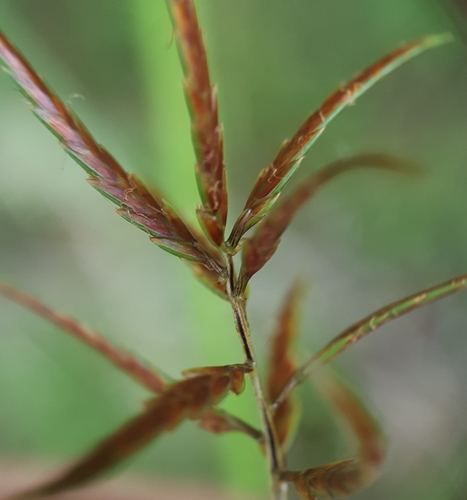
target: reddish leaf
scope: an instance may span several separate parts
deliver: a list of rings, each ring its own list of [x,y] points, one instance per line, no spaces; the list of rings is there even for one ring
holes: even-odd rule
[[[221,369],[220,367],[209,374],[198,375],[177,382],[169,386],[156,398],[150,402],[142,413],[128,422],[116,432],[101,442],[87,455],[57,479],[50,482],[39,488],[21,494],[14,498],[33,498],[45,495],[49,495],[75,488],[86,482],[90,481],[109,469],[115,466],[141,449],[164,432],[170,432],[186,418],[195,420],[199,418],[205,409],[220,402],[226,395],[229,390],[237,389],[236,382],[231,381],[231,368]]]
[[[300,282],[296,282],[289,291],[280,312],[279,319],[270,347],[267,376],[267,398],[270,403],[274,402],[279,395],[282,388],[288,379],[292,376],[296,369],[296,359],[294,351],[294,344],[296,339],[298,327],[298,317],[300,301],[303,295],[303,288]],[[297,421],[298,411],[298,403],[294,397],[288,397],[274,411],[274,422],[279,443],[287,447],[290,443],[294,425]]]
[[[418,308],[462,290],[467,289],[467,273],[409,296],[383,307],[360,321],[350,326],[332,340],[328,344],[301,366],[287,382],[273,405],[278,405],[284,399],[315,370],[333,359],[342,352],[370,333],[387,323]]]
[[[0,57],[6,65],[7,70],[28,98],[33,111],[38,117],[59,139],[66,152],[90,175],[88,182],[106,197],[119,206],[118,213],[124,218],[148,233],[153,241],[162,248],[182,258],[198,262],[215,271],[219,274],[223,274],[222,267],[208,251],[200,245],[177,214],[160,198],[154,197],[134,175],[128,175],[106,149],[97,143],[79,120],[44,83],[24,58],[0,32]]]
[[[290,141],[285,141],[271,164],[261,172],[245,205],[244,210],[236,222],[227,243],[232,248],[236,248],[243,234],[261,219],[269,210],[280,192],[293,174],[299,167],[308,150],[315,141],[324,131],[329,122],[341,111],[355,102],[355,100],[381,78],[405,62],[429,48],[437,46],[451,40],[451,35],[436,35],[424,38],[406,45],[394,51],[368,68],[334,93],[322,104],[320,108],[309,116]]]
[[[253,236],[245,240],[242,257],[242,265],[237,293],[242,294],[250,278],[262,268],[275,252],[280,242],[280,238],[298,211],[320,188],[339,175],[360,168],[374,168],[403,173],[413,174],[421,172],[416,164],[387,154],[361,154],[333,162],[314,173],[306,179],[287,197],[280,200],[257,227]]]
[[[293,482],[302,499],[306,500],[322,498],[346,497],[361,489],[369,486],[376,478],[386,453],[386,444],[380,428],[374,418],[362,402],[346,385],[334,378],[320,377],[317,384],[319,388],[347,425],[358,444],[357,459],[345,460],[302,471],[288,471],[283,474],[283,479]]]
[[[193,142],[197,159],[196,170],[198,185],[203,205],[197,212],[201,225],[214,243],[218,246],[222,245],[224,238],[224,232],[227,216],[227,200],[226,177],[223,156],[223,146],[222,127],[219,123],[216,90],[211,84],[209,74],[206,53],[201,31],[199,27],[195,8],[192,0],[170,0],[169,4],[174,24],[176,37],[185,75],[184,85],[191,116]]]

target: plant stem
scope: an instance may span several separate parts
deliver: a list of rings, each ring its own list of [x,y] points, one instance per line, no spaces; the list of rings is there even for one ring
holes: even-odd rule
[[[284,468],[284,463],[282,451],[278,440],[273,418],[272,410],[265,398],[260,379],[253,347],[251,340],[249,325],[246,314],[246,299],[235,294],[236,284],[236,279],[232,256],[228,253],[225,257],[227,266],[228,274],[227,290],[234,317],[234,321],[236,329],[239,334],[245,356],[245,362],[252,369],[248,372],[253,388],[259,411],[261,415],[264,437],[265,450],[268,460],[272,481],[274,500],[287,500],[287,485],[281,481],[280,476]]]

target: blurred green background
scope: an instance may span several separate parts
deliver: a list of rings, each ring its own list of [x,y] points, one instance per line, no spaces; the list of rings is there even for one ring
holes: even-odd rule
[[[281,143],[329,93],[360,70],[400,44],[430,33],[453,31],[457,42],[426,53],[380,82],[332,124],[310,152],[294,182],[327,162],[359,152],[389,152],[420,162],[428,174],[419,182],[379,172],[360,172],[339,179],[320,193],[293,223],[273,261],[252,282],[249,309],[255,344],[262,360],[277,310],[289,284],[299,274],[311,282],[301,329],[303,358],[350,324],[390,301],[467,271],[467,66],[461,11],[434,0],[331,0],[204,0],[197,3],[210,57],[212,77],[219,85],[220,113],[224,127],[232,214],[238,214],[259,171],[270,162]],[[188,267],[156,248],[143,233],[116,216],[111,205],[85,184],[83,172],[65,154],[48,131],[31,115],[11,81],[5,76],[0,77],[0,277],[76,317],[175,376],[185,367],[241,361],[242,356],[227,306],[192,280]],[[197,201],[188,120],[181,88],[181,73],[163,0],[1,0],[0,27],[126,169],[163,189],[173,203],[191,218]],[[467,329],[466,296],[460,294],[403,318],[351,349],[334,364],[355,384],[380,419],[388,437],[389,453],[380,481],[355,499],[465,499],[467,494]],[[12,304],[0,299],[0,459],[70,461],[137,411],[147,394],[79,344]],[[212,437],[189,422],[152,445],[125,466],[125,472],[213,482],[229,491],[263,493],[267,484],[266,469],[258,449],[241,436]],[[291,468],[307,468],[347,456],[348,445],[310,383],[300,387],[304,416],[289,461]],[[250,392],[239,401],[228,401],[229,409],[258,423]]]

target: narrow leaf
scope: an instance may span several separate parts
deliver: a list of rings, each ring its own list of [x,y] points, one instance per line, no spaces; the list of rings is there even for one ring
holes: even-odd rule
[[[65,151],[91,176],[88,180],[91,185],[119,207],[118,213],[141,229],[150,234],[152,240],[162,248],[182,258],[198,262],[222,274],[222,267],[206,249],[202,248],[178,215],[161,199],[156,199],[146,188],[136,176],[127,174],[107,150],[97,143],[81,122],[46,85],[25,59],[0,32],[0,58],[4,63],[8,72],[19,86],[27,98],[34,113],[58,138]]]
[[[186,418],[195,420],[199,418],[203,410],[220,402],[232,388],[230,374],[223,370],[218,370],[211,374],[197,375],[170,385],[156,398],[150,402],[142,413],[131,420],[113,434],[101,442],[87,455],[57,479],[50,482],[41,487],[18,495],[13,498],[32,498],[54,494],[75,488],[95,478],[125,460],[148,444],[164,432],[170,432]]]
[[[279,314],[278,323],[270,345],[266,384],[268,402],[273,403],[279,395],[283,386],[296,370],[296,359],[294,346],[298,331],[298,318],[300,302],[303,296],[303,285],[298,281],[293,284],[286,297]],[[297,400],[292,396],[287,398],[274,410],[274,422],[279,443],[286,449],[291,443],[291,438],[296,427],[299,409]]]
[[[227,200],[226,177],[223,156],[223,146],[222,127],[219,123],[218,114],[218,105],[215,87],[211,86],[205,47],[201,31],[199,27],[195,8],[192,0],[168,0],[175,30],[175,35],[185,75],[184,86],[191,116],[192,136],[197,161],[196,168],[197,180],[203,207],[198,209],[198,217],[202,226],[213,242],[219,247],[224,241],[224,232],[227,216]]]
[[[73,337],[87,345],[104,357],[121,371],[132,377],[137,382],[152,392],[158,393],[162,391],[166,384],[165,380],[147,365],[144,364],[131,354],[122,349],[112,345],[108,340],[99,333],[91,330],[87,328],[76,320],[52,309],[33,297],[4,283],[0,282],[0,295],[22,306],[60,328]]]
[[[361,168],[381,169],[396,172],[410,174],[417,174],[422,172],[415,163],[387,154],[360,154],[332,162],[311,175],[306,179],[285,198],[281,198],[270,212],[264,218],[258,226],[252,237],[247,239],[243,246],[242,261],[237,292],[240,296],[245,289],[250,278],[262,268],[275,252],[280,242],[280,238],[300,208],[322,187],[330,181],[341,174]]]
[[[349,387],[340,380],[329,376],[324,377],[320,376],[317,381],[318,388],[341,417],[357,443],[357,455],[355,459],[345,460],[302,471],[288,471],[283,473],[283,479],[294,483],[296,489],[302,499],[307,500],[319,498],[344,498],[372,484],[377,476],[386,454],[386,442],[377,422],[361,400]]]
[[[445,43],[452,40],[451,34],[443,34],[426,37],[406,45],[394,51],[365,70],[356,77],[336,91],[323,103],[319,109],[310,115],[291,139],[284,142],[273,162],[261,172],[245,205],[244,210],[236,222],[227,243],[232,248],[236,248],[242,236],[251,226],[249,212],[255,211],[257,206],[265,204],[265,200],[272,199],[279,194],[290,178],[300,165],[310,147],[323,132],[331,120],[344,109],[355,102],[355,100],[381,78],[389,73],[405,62],[428,49]],[[265,216],[266,211],[262,211],[260,215]]]
[[[418,308],[467,288],[467,273],[409,296],[388,305],[380,309],[349,327],[337,336],[299,368],[287,382],[273,405],[278,405],[283,399],[287,398],[291,391],[306,379],[314,370],[327,363],[349,347],[370,333],[387,323]]]

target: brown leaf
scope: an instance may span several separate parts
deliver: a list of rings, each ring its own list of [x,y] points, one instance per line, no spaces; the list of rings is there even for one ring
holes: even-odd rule
[[[292,376],[296,369],[296,358],[294,350],[294,344],[297,336],[299,307],[303,294],[303,286],[298,280],[291,288],[288,293],[281,309],[277,326],[271,341],[267,371],[267,394],[268,402],[273,403],[279,395],[282,388],[288,379]],[[293,433],[299,410],[297,399],[293,396],[286,399],[274,410],[274,422],[279,443],[286,447],[290,444],[290,438]]]
[[[182,258],[198,262],[223,275],[223,268],[206,249],[202,248],[182,220],[164,201],[153,196],[136,176],[127,174],[107,150],[97,143],[77,117],[59,99],[45,84],[25,59],[0,32],[0,58],[5,64],[7,70],[29,100],[32,110],[45,125],[57,136],[65,150],[89,175],[89,183],[102,194],[120,207],[117,212],[124,218],[148,233],[153,241],[162,248]]]
[[[185,76],[184,85],[191,116],[192,134],[194,147],[197,161],[196,170],[198,185],[203,205],[198,211],[198,217],[202,226],[213,242],[219,247],[224,241],[224,232],[227,216],[227,200],[226,177],[223,156],[223,146],[222,127],[219,123],[216,89],[211,85],[205,48],[201,31],[199,27],[195,8],[192,0],[168,0],[173,20],[176,38]]]
[[[323,395],[331,404],[350,429],[352,434],[358,445],[357,458],[353,459],[340,461],[303,471],[288,471],[283,474],[283,479],[292,482],[302,499],[307,500],[319,498],[347,497],[373,483],[385,458],[386,452],[386,443],[379,426],[374,418],[362,402],[344,383],[333,377],[320,377],[317,384]]]
[[[415,163],[387,154],[379,154],[361,154],[335,161],[327,165],[311,175],[307,178],[285,198],[281,198],[274,207],[264,218],[258,226],[252,237],[245,240],[242,256],[242,263],[237,293],[242,294],[250,278],[262,268],[275,252],[280,242],[280,238],[300,208],[322,187],[330,181],[341,174],[362,168],[380,169],[407,174],[418,174],[422,171]]]
[[[237,381],[232,379],[231,375],[234,369],[217,367],[210,374],[195,375],[167,386],[162,393],[148,404],[143,412],[128,422],[116,432],[102,441],[88,454],[58,478],[36,489],[18,495],[13,498],[33,498],[41,496],[54,494],[74,488],[97,477],[104,472],[120,463],[141,449],[164,432],[169,432],[179,425],[184,419],[197,420],[206,408],[217,404],[225,397],[229,390],[238,391]]]
[[[244,233],[252,226],[250,211],[255,210],[255,224],[266,214],[287,182],[300,165],[310,147],[323,132],[330,121],[341,111],[355,102],[357,98],[381,78],[408,60],[428,49],[452,40],[451,35],[433,35],[406,45],[394,51],[372,65],[328,97],[318,110],[310,115],[291,139],[285,141],[271,164],[262,170],[253,188],[245,205],[244,210],[236,222],[227,242],[228,246],[235,249]],[[258,211],[254,209],[259,205],[264,206],[264,210]]]

